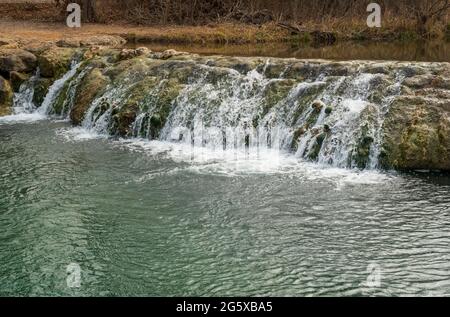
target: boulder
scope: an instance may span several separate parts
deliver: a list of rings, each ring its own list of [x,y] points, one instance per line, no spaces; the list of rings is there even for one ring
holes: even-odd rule
[[[13,93],[12,88],[10,84],[7,80],[0,76],[0,116],[2,116],[10,114],[13,103]]]
[[[11,39],[7,38],[0,38],[0,46],[10,45],[15,43],[15,41]]]
[[[25,50],[19,49],[0,49],[0,74],[9,77],[9,72],[15,71],[25,73],[29,73],[36,69],[37,63],[37,59],[35,55]]]
[[[141,48],[133,49],[124,49],[120,52],[119,57],[120,60],[124,60],[129,59],[140,56],[147,55],[152,51],[145,47],[139,47]]]
[[[173,49],[169,49],[163,52],[159,52],[152,54],[152,58],[166,60],[176,56],[190,55],[190,53],[186,52],[180,52]]]
[[[450,171],[450,101],[446,101],[431,103],[427,98],[410,96],[403,96],[396,99],[393,103],[386,117],[383,129],[384,135],[383,149],[380,159],[383,166],[387,168],[392,168],[402,170],[418,170],[422,169],[431,170],[439,170]]]
[[[323,108],[326,107],[324,103],[323,102],[319,100],[315,100],[312,105],[312,109],[313,108],[315,112],[320,113]]]
[[[60,77],[68,71],[73,60],[76,54],[76,50],[71,48],[66,48],[52,47],[45,51],[40,55],[38,57],[38,63],[42,77],[52,78],[56,79]]]

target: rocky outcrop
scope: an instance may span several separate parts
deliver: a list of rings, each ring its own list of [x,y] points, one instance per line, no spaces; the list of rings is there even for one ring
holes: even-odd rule
[[[36,106],[40,106],[44,100],[47,94],[50,87],[54,81],[54,79],[50,78],[40,78],[36,80],[34,84],[34,88],[33,101]]]
[[[386,118],[384,126],[384,138],[383,151],[381,155],[381,161],[385,167],[405,170],[412,169],[435,170],[450,170],[450,99],[442,100],[413,96],[404,96],[396,99],[391,106]]]
[[[110,109],[111,113],[109,132],[122,136],[145,135],[151,138],[160,138],[160,133],[177,104],[180,92],[196,78],[202,77],[204,85],[218,88],[205,96],[193,93],[182,98],[192,98],[188,104],[202,104],[205,112],[211,112],[210,121],[219,110],[220,100],[212,99],[211,94],[222,94],[227,85],[231,85],[227,94],[237,94],[235,98],[257,98],[261,108],[256,116],[249,118],[249,124],[254,128],[271,125],[271,120],[283,121],[292,129],[291,150],[295,152],[305,146],[307,150],[302,156],[306,159],[314,161],[322,160],[336,150],[336,145],[348,148],[348,158],[341,163],[350,167],[365,168],[371,165],[372,156],[378,154],[381,167],[403,170],[416,169],[450,170],[450,102],[449,82],[450,66],[445,63],[427,64],[352,62],[303,61],[299,60],[273,59],[269,62],[262,58],[205,57],[172,51],[153,53],[146,50],[126,50],[120,52],[119,57],[105,62],[105,54],[91,57],[90,64],[101,59],[106,66],[100,71],[91,72],[79,90],[76,104],[70,116],[75,124],[80,123],[95,98],[101,96],[96,92],[104,90],[108,82],[113,87],[122,87],[125,82],[127,87],[121,94],[126,97],[116,104],[104,99],[94,115],[100,116]],[[232,88],[233,82],[247,78],[242,84],[247,85],[246,80],[252,81],[248,74],[255,70],[269,81],[259,87],[258,79],[244,91],[239,88]],[[343,141],[342,125],[349,129],[352,139]],[[401,83],[396,81],[400,75],[405,78]],[[139,131],[134,130],[139,119]],[[149,113],[149,103],[153,108]],[[322,82],[316,78],[325,78]]]
[[[0,75],[0,116],[8,115],[11,113],[11,109],[13,100],[13,92],[9,82],[2,77]]]

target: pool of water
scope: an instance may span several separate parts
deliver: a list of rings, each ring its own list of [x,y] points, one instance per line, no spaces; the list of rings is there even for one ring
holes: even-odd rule
[[[324,46],[316,46],[307,44],[289,43],[273,43],[238,45],[193,45],[159,44],[155,43],[151,44],[145,44],[141,43],[133,44],[128,44],[129,47],[136,47],[145,46],[155,51],[161,51],[172,48],[181,51],[186,51],[206,55],[252,56],[276,57],[283,58],[318,59],[345,60],[385,60],[408,61],[450,62],[450,41],[432,41],[428,42],[418,41],[407,41],[403,42],[397,41],[390,42],[370,41],[362,42],[340,42],[336,45]]]
[[[329,168],[302,162],[284,153],[264,153],[251,158],[241,154],[213,155],[201,149],[186,149],[173,144],[135,140],[114,140],[72,127],[66,122],[43,121],[19,122],[12,119],[0,121],[0,295],[40,296],[77,295],[203,296],[244,295],[303,296],[450,295],[450,176],[422,173],[405,174],[371,171],[364,172]],[[74,266],[80,268],[80,288],[68,282]]]

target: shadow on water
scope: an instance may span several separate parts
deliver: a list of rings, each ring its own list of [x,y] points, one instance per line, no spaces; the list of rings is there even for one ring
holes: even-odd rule
[[[253,56],[258,56],[286,58],[315,59],[352,60],[388,60],[409,61],[442,62],[450,62],[450,41],[425,42],[421,41],[407,42],[374,42],[366,41],[364,42],[343,42],[329,46],[314,46],[306,44],[290,43],[276,43],[233,45],[220,44],[212,45],[160,44],[156,43],[146,44],[140,43],[128,45],[131,47],[145,46],[155,51],[162,51],[170,48],[178,50],[207,55]]]

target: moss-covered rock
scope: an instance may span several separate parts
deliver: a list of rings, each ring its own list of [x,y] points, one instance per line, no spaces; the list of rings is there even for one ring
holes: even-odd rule
[[[325,139],[327,136],[327,134],[325,133],[320,133],[316,138],[311,149],[308,154],[308,159],[313,161],[317,161],[318,158]]]
[[[80,124],[83,120],[87,110],[95,98],[103,92],[107,85],[109,81],[107,77],[103,75],[102,70],[95,68],[88,73],[83,80],[81,84],[77,87],[76,95],[73,107],[70,114],[70,118],[74,124]]]
[[[139,105],[135,103],[131,104],[128,104],[120,108],[120,110],[114,110],[112,117],[113,121],[112,132],[121,136],[131,136],[131,127],[136,118],[139,111]]]
[[[72,62],[78,51],[72,48],[66,48],[52,47],[38,56],[38,65],[40,69],[41,75],[43,77],[56,79],[62,77],[69,69]]]
[[[399,97],[394,101],[386,118],[383,129],[384,133],[384,137],[383,150],[380,159],[383,166],[387,168],[393,168],[403,170],[425,169],[430,170],[450,170],[450,104],[448,101],[440,103],[430,103],[427,99],[420,97]]]
[[[34,86],[34,91],[33,100],[34,104],[38,107],[41,105],[45,98],[49,90],[49,89],[53,82],[53,79],[47,78],[40,78],[35,81]]]
[[[55,101],[54,102],[51,113],[54,114],[61,115],[66,114],[64,113],[70,109],[64,109],[66,104],[67,99],[69,98],[68,93],[69,88],[71,83],[71,79],[65,83],[63,87],[59,93]]]
[[[14,91],[17,92],[19,91],[21,85],[25,82],[30,78],[30,75],[14,71],[13,71],[11,72],[10,73],[10,81]]]
[[[352,154],[353,165],[361,169],[362,169],[366,168],[369,162],[370,158],[370,153],[371,147],[375,139],[371,136],[363,134],[359,139],[357,143],[357,145]]]
[[[165,83],[159,94],[158,106],[154,114],[155,118],[154,123],[159,123],[152,126],[152,137],[155,138],[159,137],[160,130],[163,128],[166,123],[176,99],[179,96],[180,92],[184,87],[184,85],[175,80],[170,80]]]
[[[262,110],[261,117],[263,117],[276,105],[281,101],[286,98],[291,90],[295,86],[295,81],[291,80],[278,80],[269,83],[266,87],[264,93],[264,104],[262,105],[263,109]]]
[[[7,80],[0,76],[0,116],[2,116],[11,114],[11,110],[13,105],[13,91],[11,85]]]

